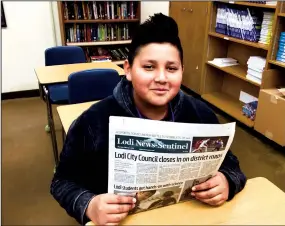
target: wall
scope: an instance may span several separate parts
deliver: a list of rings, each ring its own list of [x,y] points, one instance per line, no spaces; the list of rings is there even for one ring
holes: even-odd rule
[[[56,42],[54,35],[52,24],[52,18],[50,2],[27,1],[25,2],[17,1],[11,2],[5,1],[3,2],[7,24],[7,28],[2,29],[2,93],[25,90],[37,89],[38,85],[35,73],[33,68],[45,65],[44,64],[44,51],[46,48],[54,46]]]
[[[37,89],[38,85],[35,73],[33,68],[45,65],[44,64],[44,51],[46,48],[58,45],[62,45],[61,40],[59,21],[58,17],[57,2],[30,1],[24,2],[17,1],[11,2],[5,1],[4,3],[5,14],[7,22],[7,28],[2,30],[2,93],[25,90]],[[160,12],[166,15],[169,15],[169,1],[145,1],[141,3],[141,22],[145,21],[150,15]]]
[[[169,14],[169,1],[142,1],[141,4],[141,22],[144,22],[147,18],[155,13],[159,13],[160,12],[168,16]]]

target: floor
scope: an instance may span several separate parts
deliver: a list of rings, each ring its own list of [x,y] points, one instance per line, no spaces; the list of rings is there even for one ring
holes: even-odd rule
[[[29,98],[25,99],[19,99],[2,101],[2,225],[78,225],[74,219],[70,218],[60,206],[53,199],[49,192],[49,188],[54,166],[51,143],[49,134],[45,132],[44,128],[46,124],[46,107],[43,101],[38,98]],[[235,138],[231,149],[238,157],[242,168],[248,178],[262,176],[267,178],[283,190],[285,191],[285,149],[273,148],[270,143],[255,137],[249,129],[237,126]],[[57,114],[55,114],[55,118],[59,149],[62,145],[61,140],[61,126]],[[218,116],[221,122],[228,121],[224,117]]]

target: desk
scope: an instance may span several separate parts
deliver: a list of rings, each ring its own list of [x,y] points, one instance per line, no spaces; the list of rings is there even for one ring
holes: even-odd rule
[[[54,157],[56,166],[58,163],[58,151],[54,123],[51,105],[47,89],[44,89],[45,84],[46,85],[58,83],[66,83],[70,74],[74,72],[91,69],[113,69],[117,71],[119,75],[125,75],[124,70],[115,64],[111,62],[98,62],[94,63],[87,63],[71,64],[51,66],[40,67],[35,69],[35,72],[39,82],[39,88],[41,97],[46,100],[47,110],[48,125],[50,129]]]
[[[95,103],[99,101],[93,101],[91,102],[87,102],[78,104],[66,105],[57,107],[57,109],[59,116],[61,122],[64,129],[64,130],[66,134],[68,130],[73,121],[77,118],[86,110]]]
[[[285,225],[285,193],[268,180],[260,177],[248,180],[247,184],[243,191],[238,194],[233,200],[219,207],[212,207],[194,200],[179,204],[177,204],[129,216],[121,223],[124,225],[145,225],[150,224],[167,225],[165,224],[176,225],[203,225],[212,225],[216,224],[221,225],[248,225],[252,224],[259,225]],[[86,225],[94,225],[91,221]]]
[[[125,75],[125,74],[124,70],[115,64],[111,62],[97,62],[95,63],[89,63],[71,64],[52,66],[47,66],[36,68],[35,71],[37,77],[39,82],[41,85],[45,85],[55,83],[59,83],[66,82],[68,81],[68,77],[71,73],[84,70],[100,68],[103,69],[109,68],[107,69],[112,69],[116,70],[119,74],[120,75]]]

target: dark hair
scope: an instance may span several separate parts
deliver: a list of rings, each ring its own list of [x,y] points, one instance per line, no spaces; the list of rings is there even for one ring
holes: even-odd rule
[[[183,51],[180,40],[178,34],[178,28],[177,24],[173,18],[166,16],[161,13],[155,14],[148,19],[143,23],[139,25],[132,39],[128,56],[128,60],[130,65],[132,65],[135,57],[142,46],[152,43],[170,43],[178,49],[181,61],[183,63]]]

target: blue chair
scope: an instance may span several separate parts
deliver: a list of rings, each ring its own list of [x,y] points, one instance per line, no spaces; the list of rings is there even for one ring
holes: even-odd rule
[[[92,69],[90,70],[86,70],[77,72],[70,74],[68,79],[69,95],[69,104],[73,104],[91,101],[100,100],[112,94],[115,87],[121,79],[117,71],[112,69]]]
[[[58,153],[56,137],[54,122],[51,104],[68,104],[68,83],[62,83],[60,84],[50,84],[45,87],[40,85],[40,89],[41,95],[46,102],[47,106],[47,111],[48,125],[46,128],[46,130],[51,132],[51,136],[53,148],[54,157],[56,165],[58,164]],[[50,66],[68,64],[82,63],[86,63],[86,60],[84,52],[82,48],[74,46],[60,46],[56,47],[49,48],[45,50],[45,66]]]
[[[45,54],[45,66],[50,66],[68,64],[83,63],[87,62],[86,61],[85,55],[83,50],[81,47],[73,46],[57,46],[59,47],[54,47],[46,49]],[[51,104],[63,104],[68,103],[68,87],[67,83],[62,83],[64,84],[54,84],[48,85],[47,89],[48,89],[51,102]]]

